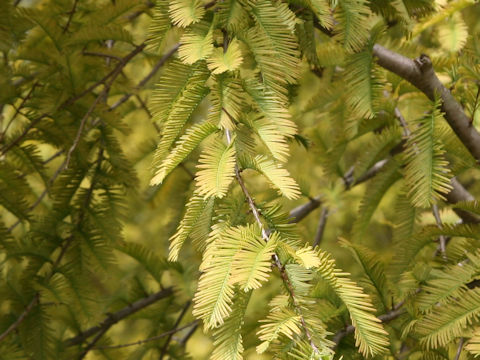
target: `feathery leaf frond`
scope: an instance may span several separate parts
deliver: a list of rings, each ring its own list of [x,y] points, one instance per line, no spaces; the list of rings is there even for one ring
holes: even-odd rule
[[[240,160],[242,165],[247,168],[253,169],[263,174],[273,186],[278,189],[279,193],[290,199],[298,198],[300,194],[300,190],[297,183],[291,178],[289,172],[275,163],[274,161],[262,155],[258,155],[254,158],[243,156]]]
[[[441,118],[441,114],[438,103],[435,103],[433,108],[431,114],[414,121],[415,127],[410,138],[407,141],[405,179],[413,205],[419,207],[428,207],[434,203],[439,199],[444,199],[443,193],[448,193],[451,189],[449,174],[448,162],[444,159],[444,152],[442,144],[438,140],[438,123]]]
[[[214,196],[218,198],[221,198],[225,196],[232,181],[235,175],[236,158],[235,149],[233,142],[227,146],[218,137],[211,147],[205,150],[200,157],[197,167],[199,170],[196,176],[196,180],[199,194],[205,197],[209,197]]]
[[[242,63],[243,59],[238,40],[234,39],[229,43],[227,50],[225,51],[221,48],[215,48],[207,59],[208,67],[213,74],[220,74],[227,71],[233,71],[239,68]]]
[[[172,0],[169,4],[169,13],[172,20],[174,24],[182,27],[186,27],[192,24],[199,22],[204,15],[205,11],[203,4],[201,0]]]
[[[384,329],[380,320],[373,315],[375,311],[371,303],[369,296],[365,294],[361,288],[345,276],[349,274],[343,272],[335,267],[335,263],[328,254],[317,249],[321,264],[318,269],[318,273],[334,290],[346,306],[350,314],[352,324],[355,328],[355,334],[356,344],[359,348],[360,352],[366,356],[378,354],[385,352],[389,343],[388,334]]]
[[[152,185],[156,185],[162,183],[168,174],[174,169],[205,139],[210,135],[217,131],[218,129],[215,125],[209,122],[198,124],[196,124],[186,130],[186,132],[177,142],[175,146],[161,164],[154,165],[157,169],[150,183]]]

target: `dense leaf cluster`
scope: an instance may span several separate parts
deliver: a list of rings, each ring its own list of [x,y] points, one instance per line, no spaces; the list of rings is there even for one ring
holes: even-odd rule
[[[480,208],[475,197],[480,190],[476,184],[480,154],[480,25],[480,6],[472,0],[216,0],[99,1],[19,0],[0,2],[0,272],[0,359],[166,358],[177,359],[364,359],[468,359],[480,354]]]

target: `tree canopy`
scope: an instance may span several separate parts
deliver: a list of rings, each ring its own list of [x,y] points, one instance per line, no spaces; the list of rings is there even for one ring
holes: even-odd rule
[[[480,209],[479,203],[480,117],[480,4],[471,0],[3,0],[0,9],[0,359],[282,359],[289,360],[364,359],[472,359],[480,354]]]

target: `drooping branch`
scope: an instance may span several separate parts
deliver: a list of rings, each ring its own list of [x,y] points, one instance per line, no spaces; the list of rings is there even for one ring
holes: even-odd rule
[[[413,60],[385,48],[379,44],[375,44],[373,48],[373,53],[376,57],[379,65],[405,79],[425,94],[430,100],[434,100],[436,96],[440,96],[442,103],[442,110],[447,121],[453,130],[476,160],[480,162],[480,134],[473,125],[471,120],[465,113],[462,107],[452,95],[448,89],[442,84],[434,71],[431,60],[428,56],[423,54],[419,57]]]
[[[274,264],[278,269],[292,301],[296,312],[299,316],[302,327],[305,334],[314,353],[318,354],[319,350],[315,344],[311,333],[307,326],[303,314],[302,316],[301,308],[294,291],[293,286],[289,277],[277,254],[275,252],[272,257]],[[260,213],[244,182],[237,165],[235,165],[235,177],[242,190],[249,206],[260,229],[262,237],[265,242],[269,242],[270,236],[269,231],[264,226],[261,220]],[[225,130],[228,144],[232,143],[230,131]]]
[[[137,312],[152,304],[173,294],[172,288],[166,288],[156,293],[152,294],[133,303],[114,313],[110,314],[98,325],[92,327],[84,331],[80,334],[67,340],[66,341],[67,346],[72,346],[80,344],[90,337],[102,331],[107,330],[112,326],[120,321],[136,312]]]

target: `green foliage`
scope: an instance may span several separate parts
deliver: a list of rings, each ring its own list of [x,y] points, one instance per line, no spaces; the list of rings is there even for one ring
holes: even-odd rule
[[[480,126],[480,51],[479,4],[471,0],[228,0],[9,1],[0,2],[0,202],[0,359],[280,359],[284,360],[383,359],[470,359],[480,354],[480,224],[477,137]],[[390,59],[380,58],[378,43],[391,50]],[[389,62],[399,58],[402,53],[403,72]]]

